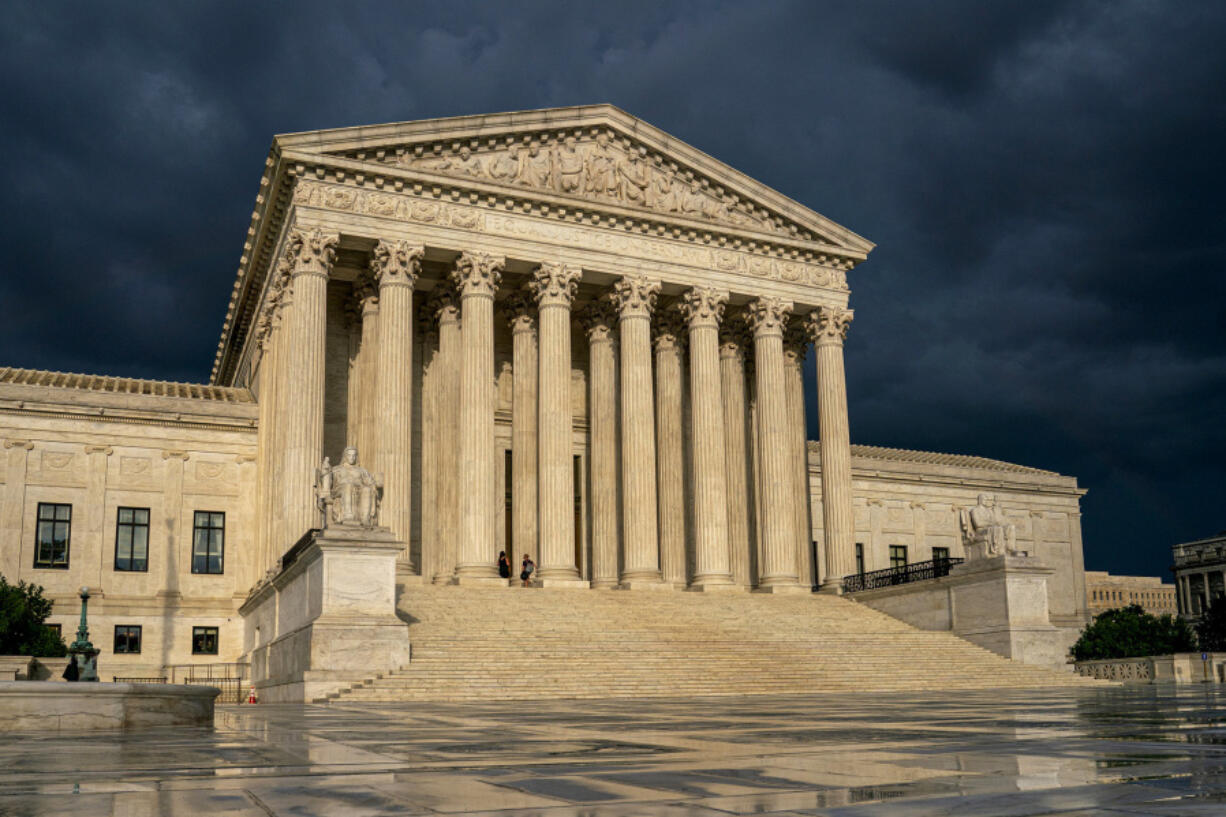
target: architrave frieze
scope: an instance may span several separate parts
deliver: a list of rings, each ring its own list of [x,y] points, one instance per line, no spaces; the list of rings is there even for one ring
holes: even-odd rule
[[[620,257],[627,257],[668,266],[679,265],[726,279],[725,285],[734,291],[745,291],[747,279],[776,281],[810,291],[807,299],[819,303],[846,303],[847,295],[846,272],[842,268],[752,252],[747,248],[694,243],[635,229],[603,219],[574,219],[550,218],[548,213],[482,206],[484,202],[384,190],[368,190],[354,186],[306,179],[299,182],[293,195],[295,206],[383,219],[408,224],[471,232],[492,238],[516,239]]]

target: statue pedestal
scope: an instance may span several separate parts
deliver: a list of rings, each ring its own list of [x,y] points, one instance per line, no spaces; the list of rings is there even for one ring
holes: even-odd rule
[[[1018,555],[1003,555],[971,560],[953,567],[945,581],[949,589],[952,630],[956,635],[998,654],[1026,663],[1066,668],[1066,659],[1064,645],[1049,617],[1047,583],[1054,570],[1043,565],[1036,557]]]
[[[239,610],[244,619],[245,651],[250,657],[252,678],[262,701],[271,703],[315,701],[370,676],[402,667],[410,661],[409,626],[396,615],[397,559],[405,546],[386,528],[334,527],[315,533],[271,581],[257,588]]]

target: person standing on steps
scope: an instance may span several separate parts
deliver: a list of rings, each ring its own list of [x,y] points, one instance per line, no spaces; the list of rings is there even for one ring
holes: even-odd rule
[[[505,551],[500,551],[498,559],[498,566],[499,576],[504,579],[509,579],[511,576],[511,564],[507,556]]]
[[[536,566],[527,553],[523,558],[522,567],[520,576],[523,588],[532,586],[532,581],[531,577],[535,570]]]

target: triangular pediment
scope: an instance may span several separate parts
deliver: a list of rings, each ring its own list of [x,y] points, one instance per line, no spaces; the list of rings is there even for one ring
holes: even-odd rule
[[[539,196],[562,206],[629,210],[694,228],[816,244],[847,256],[853,265],[871,250],[874,244],[806,207],[613,106],[600,105],[418,121],[277,136],[276,145],[282,151],[375,166],[379,172],[394,172],[426,180],[449,179],[490,190],[502,188],[519,196]]]

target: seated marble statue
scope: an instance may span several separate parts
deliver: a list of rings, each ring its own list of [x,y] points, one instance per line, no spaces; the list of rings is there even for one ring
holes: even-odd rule
[[[350,446],[344,450],[341,463],[333,467],[326,456],[316,474],[316,493],[318,506],[323,514],[323,526],[337,525],[370,528],[376,527],[383,487],[381,478],[358,465],[358,453],[355,447]]]
[[[996,506],[994,494],[980,494],[976,506],[960,511],[960,518],[965,548],[969,558],[982,558],[1016,553],[1016,526],[1009,522],[1002,510]]]

